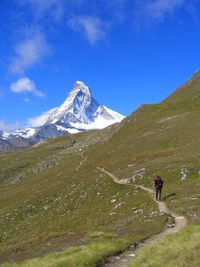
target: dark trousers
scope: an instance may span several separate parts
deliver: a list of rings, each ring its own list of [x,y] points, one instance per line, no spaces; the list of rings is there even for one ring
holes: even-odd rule
[[[156,200],[161,200],[162,190],[162,188],[157,188],[155,189],[156,193]]]

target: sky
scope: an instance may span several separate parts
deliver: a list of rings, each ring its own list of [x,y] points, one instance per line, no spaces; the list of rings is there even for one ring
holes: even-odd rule
[[[33,119],[44,112],[62,104],[72,88],[76,80],[82,80],[91,88],[94,98],[100,103],[125,115],[129,115],[142,104],[158,103],[168,96],[179,86],[189,79],[192,74],[200,67],[200,4],[198,0],[49,0],[0,0],[0,129],[11,131],[15,129],[30,126]]]

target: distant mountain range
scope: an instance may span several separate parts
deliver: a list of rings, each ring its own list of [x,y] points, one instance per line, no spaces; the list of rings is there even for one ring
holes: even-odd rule
[[[74,86],[69,95],[65,101],[61,106],[52,109],[44,113],[36,119],[36,127],[28,128],[11,132],[0,131],[0,151],[8,151],[28,147],[37,143],[42,140],[55,137],[62,136],[68,134],[72,134],[87,130],[98,129],[102,129],[112,124],[120,122],[124,117],[124,116],[110,109],[105,106],[99,104],[93,97],[90,88],[81,81],[77,81]]]

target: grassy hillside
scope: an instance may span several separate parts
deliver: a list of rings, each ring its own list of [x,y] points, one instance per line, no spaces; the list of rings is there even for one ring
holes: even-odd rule
[[[105,167],[110,171],[122,178],[128,178],[136,183],[144,184],[152,187],[152,177],[157,174],[161,175],[165,181],[164,194],[167,196],[172,193],[176,193],[176,196],[166,199],[168,205],[176,211],[188,217],[191,222],[195,223],[199,223],[200,214],[198,209],[200,202],[199,188],[200,182],[200,167],[199,163],[200,155],[200,143],[199,139],[200,125],[200,109],[199,105],[200,99],[200,73],[197,73],[190,81],[180,88],[171,96],[160,104],[154,105],[145,105],[123,121],[121,127],[115,135],[106,143],[100,146],[99,151],[94,148],[91,152],[91,157],[95,154],[95,162],[99,162],[100,167]],[[107,158],[106,162],[103,158]]]
[[[149,267],[161,267],[165,266],[174,267],[174,266],[179,267],[186,267],[190,266],[193,267],[200,266],[200,261],[199,257],[200,249],[200,226],[194,225],[190,226],[182,232],[178,234],[174,235],[168,236],[164,238],[156,244],[147,246],[149,247],[144,248],[135,260],[129,267],[142,267],[140,266]]]
[[[93,147],[97,147],[111,137],[110,129],[99,132],[93,132],[76,135],[74,139],[65,137],[49,141],[40,146],[23,151],[0,155],[1,168],[0,207],[0,262],[11,261],[20,261],[28,258],[37,257],[53,251],[58,251],[73,245],[81,246],[99,242],[105,244],[103,255],[109,254],[111,246],[113,251],[121,249],[132,242],[137,242],[161,230],[166,217],[155,215],[151,212],[158,210],[156,206],[148,195],[143,192],[132,187],[114,184],[111,179],[101,174],[96,168],[99,162],[94,162],[90,152]],[[113,246],[120,242],[120,246]],[[114,125],[112,132],[116,130]]]
[[[161,230],[167,218],[156,213],[157,207],[149,195],[133,187],[115,184],[105,175],[99,172],[96,167],[103,167],[120,178],[127,178],[132,182],[152,187],[152,179],[157,173],[164,177],[164,194],[167,204],[173,210],[188,217],[190,223],[199,225],[200,217],[200,194],[198,189],[200,184],[200,143],[199,139],[200,125],[200,76],[198,72],[190,81],[180,88],[171,96],[160,104],[142,106],[119,125],[112,126],[102,131],[92,131],[76,135],[72,138],[66,137],[48,141],[40,146],[23,151],[6,154],[0,154],[0,241],[0,262],[11,261],[19,261],[57,251],[73,246],[81,253],[92,254],[93,246],[100,244],[101,250],[96,249],[96,253],[92,259],[98,261],[108,254],[116,252],[122,249],[132,242],[139,241]],[[76,266],[94,266],[94,262],[89,263],[85,257],[88,265],[72,263]],[[62,257],[60,253],[58,257],[62,262]],[[67,249],[64,253],[71,255]],[[168,197],[172,192],[174,196]]]

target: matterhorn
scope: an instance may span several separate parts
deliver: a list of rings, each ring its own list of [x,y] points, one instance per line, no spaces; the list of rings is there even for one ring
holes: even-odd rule
[[[92,93],[90,89],[84,82],[77,80],[67,98],[61,106],[52,109],[33,119],[32,120],[33,127],[30,127],[23,130],[19,130],[11,133],[3,132],[0,133],[0,139],[10,143],[13,150],[13,145],[17,147],[19,142],[22,147],[29,146],[40,141],[45,139],[50,138],[56,137],[68,134],[74,134],[83,131],[97,129],[102,129],[106,127],[115,123],[119,123],[124,117],[124,116],[110,109],[103,105],[100,105],[93,97]],[[8,147],[8,143],[6,143],[6,147]]]
[[[101,105],[93,98],[92,93],[88,86],[81,81],[77,81],[74,86],[68,97],[65,101],[61,106],[57,108],[52,110],[47,118],[46,122],[43,124],[55,124],[59,130],[69,131],[69,133],[73,133],[85,130],[94,129],[101,129],[106,127],[114,123],[120,122],[124,117],[120,114],[111,110],[106,107]]]

